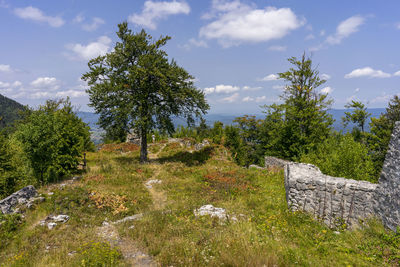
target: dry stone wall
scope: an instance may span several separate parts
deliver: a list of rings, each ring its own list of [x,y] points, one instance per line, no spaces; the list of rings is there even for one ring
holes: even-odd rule
[[[369,217],[374,216],[380,218],[386,227],[395,230],[400,226],[400,122],[397,122],[392,135],[382,172],[378,184],[374,184],[364,181],[357,181],[349,179],[333,177],[322,174],[318,168],[310,164],[294,163],[285,164],[285,181],[286,197],[289,208],[294,211],[299,210],[309,212],[329,226],[333,227],[345,223],[350,226],[357,225],[361,221]]]

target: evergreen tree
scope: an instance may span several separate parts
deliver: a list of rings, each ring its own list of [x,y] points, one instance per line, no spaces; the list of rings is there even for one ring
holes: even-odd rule
[[[354,109],[350,112],[345,112],[345,117],[342,118],[343,123],[344,127],[347,127],[348,123],[351,122],[355,124],[361,132],[362,133],[366,132],[365,131],[365,124],[367,120],[371,115],[371,113],[367,112],[367,107],[361,102],[352,100],[351,103],[346,104],[345,107],[349,109]]]
[[[91,60],[88,64],[90,70],[81,77],[87,81],[90,87],[88,91],[91,105],[100,116],[100,125],[106,130],[115,125],[123,129],[134,128],[139,133],[141,140],[140,162],[147,162],[147,136],[154,128],[171,133],[174,131],[171,115],[186,117],[189,126],[194,124],[194,116],[201,117],[209,108],[202,91],[196,89],[193,83],[193,77],[173,60],[169,62],[166,52],[161,49],[171,37],[166,37],[153,41],[151,36],[144,31],[134,33],[128,28],[128,24],[125,22],[119,25],[117,34],[120,40],[116,44],[113,51],[105,55]]]

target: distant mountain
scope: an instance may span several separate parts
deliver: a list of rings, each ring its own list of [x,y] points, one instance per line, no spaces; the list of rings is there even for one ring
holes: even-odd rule
[[[328,111],[332,116],[334,120],[333,128],[338,131],[342,130],[345,132],[350,131],[355,125],[349,124],[345,130],[342,124],[342,117],[344,117],[346,111],[351,111],[348,109],[333,109]],[[214,122],[219,121],[226,125],[232,124],[234,119],[241,115],[217,114],[208,114],[204,116],[206,121],[207,125],[212,126]],[[77,112],[78,116],[85,122],[94,130],[99,129],[99,126],[96,124],[99,117],[97,114],[88,112]],[[385,112],[385,108],[375,108],[373,109],[368,109],[368,112],[372,114],[371,117],[379,117],[381,113]],[[172,119],[175,127],[182,125],[186,126],[186,121],[182,118],[176,117]],[[261,119],[265,118],[265,114],[248,114],[256,116],[256,118]],[[369,131],[369,125],[370,119],[369,119],[366,126],[366,130]]]
[[[0,129],[10,125],[16,120],[20,118],[19,112],[24,110],[26,108],[21,104],[0,94]]]

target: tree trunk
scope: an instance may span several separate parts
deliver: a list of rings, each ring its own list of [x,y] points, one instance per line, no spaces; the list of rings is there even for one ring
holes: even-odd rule
[[[144,163],[148,161],[147,154],[148,154],[147,149],[147,132],[145,128],[142,128],[141,131],[140,135],[141,139],[141,143],[140,158],[140,163]]]

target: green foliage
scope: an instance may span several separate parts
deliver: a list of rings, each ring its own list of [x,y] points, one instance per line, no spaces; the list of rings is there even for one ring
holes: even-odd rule
[[[370,129],[370,134],[367,135],[367,141],[371,156],[374,162],[376,173],[377,176],[381,171],[385,158],[390,140],[393,129],[396,121],[400,121],[400,100],[399,96],[394,96],[394,98],[389,101],[388,106],[385,113],[381,114],[380,118],[371,118]]]
[[[3,242],[0,242],[0,250],[4,249],[9,243],[12,239],[23,222],[23,221],[20,214],[16,214],[4,215],[0,211],[0,238]]]
[[[222,144],[223,140],[224,132],[224,127],[223,123],[219,121],[215,121],[213,126],[214,127],[210,129],[208,138],[209,137],[212,141],[212,142],[218,144]]]
[[[293,159],[316,148],[330,134],[332,122],[332,116],[326,112],[332,101],[327,98],[327,94],[319,93],[316,89],[326,81],[319,78],[319,72],[312,67],[312,60],[303,54],[301,60],[294,57],[287,59],[294,67],[283,73],[279,73],[279,78],[284,80],[288,83],[281,97],[284,103],[280,105],[265,106],[267,115],[265,124],[273,126],[271,128],[267,127],[262,127],[263,130],[262,135],[269,137],[269,141],[263,142],[267,149],[266,153],[289,159]]]
[[[65,175],[76,169],[82,153],[88,150],[93,150],[94,146],[90,140],[89,128],[73,111],[69,99],[56,101],[48,100],[44,106],[40,106],[38,110],[32,111],[31,115],[22,123],[18,126],[16,134],[17,139],[21,142],[22,147],[33,169],[35,176],[40,183],[45,183],[60,176]],[[56,174],[56,177],[49,175]]]
[[[116,249],[111,247],[108,243],[100,242],[91,242],[93,243],[86,244],[81,248],[79,252],[80,260],[80,266],[85,267],[108,267],[117,266],[122,258],[122,254]]]
[[[88,82],[90,88],[88,92],[91,104],[100,115],[99,124],[106,130],[114,126],[119,129],[117,133],[133,127],[142,138],[140,158],[141,162],[147,161],[147,136],[154,128],[171,133],[175,130],[170,116],[178,116],[186,118],[189,126],[194,123],[194,117],[201,117],[209,107],[202,91],[196,89],[193,83],[193,77],[173,60],[169,62],[166,52],[161,49],[171,37],[164,37],[153,41],[151,36],[144,31],[134,33],[128,28],[128,24],[125,22],[118,25],[119,29],[117,33],[120,40],[116,44],[113,51],[103,56],[88,61],[89,71],[81,77]]]
[[[344,177],[357,180],[366,180],[372,182],[377,182],[378,177],[374,176],[375,175],[373,162],[368,154],[368,150],[365,145],[354,140],[351,134],[341,135],[337,134],[327,139],[315,150],[301,156],[300,158],[300,162],[310,163],[319,167],[324,174],[339,177]]]
[[[367,112],[367,107],[361,102],[352,100],[351,103],[346,104],[345,107],[349,109],[354,109],[350,112],[345,112],[345,117],[342,118],[343,123],[344,127],[347,127],[348,123],[351,122],[355,124],[356,124],[357,129],[355,132],[356,134],[358,129],[361,133],[365,132],[364,128],[367,120],[371,115],[371,113]]]

